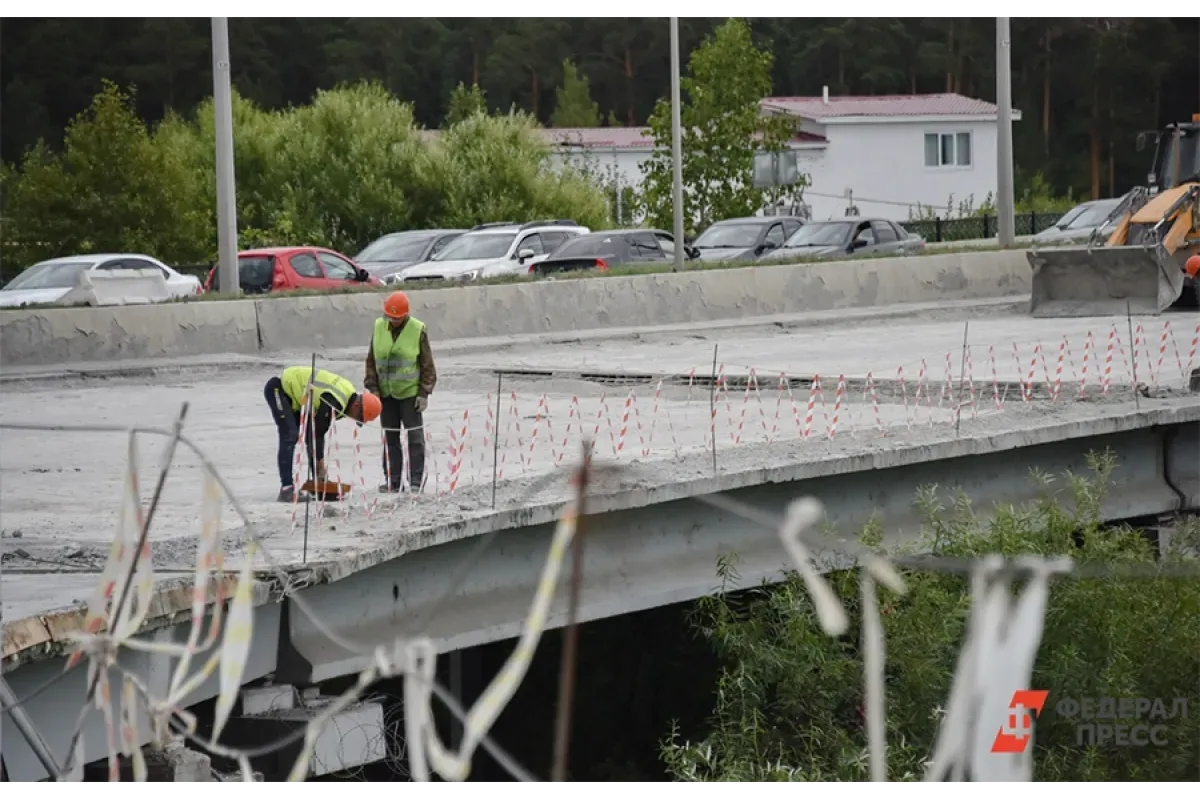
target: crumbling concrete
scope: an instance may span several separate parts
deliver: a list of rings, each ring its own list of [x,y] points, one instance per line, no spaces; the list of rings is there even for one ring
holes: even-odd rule
[[[275,429],[262,398],[262,385],[277,367],[145,379],[132,377],[30,384],[0,396],[0,413],[6,421],[145,425],[168,429],[182,401],[192,405],[184,432],[214,461],[266,541],[269,558],[291,570],[306,562],[356,564],[356,554],[437,526],[484,518],[492,513],[492,437],[486,429],[497,380],[488,370],[508,365],[547,366],[570,363],[596,370],[641,367],[680,373],[713,343],[688,337],[651,337],[620,348],[591,342],[534,351],[514,347],[485,361],[469,354],[439,359],[441,378],[426,420],[431,440],[426,493],[418,498],[376,495],[373,488],[381,479],[378,426],[364,427],[356,448],[350,423],[337,423],[329,457],[331,470],[357,489],[347,502],[312,506],[307,551],[302,536],[305,508],[276,504]],[[580,433],[597,438],[597,459],[626,465],[600,489],[635,489],[712,475],[713,422],[707,388],[664,387],[654,411],[656,385],[606,386],[573,378],[503,379],[495,507],[510,509],[566,497],[566,467],[578,458]],[[847,456],[895,452],[951,437],[1011,434],[1047,420],[1069,422],[1135,411],[1128,386],[1114,369],[1112,395],[1103,399],[1024,403],[1010,396],[999,412],[988,395],[954,413],[957,398],[942,396],[940,374],[930,381],[937,393],[917,411],[895,395],[876,404],[860,395],[843,398],[833,439],[828,435],[836,407],[835,380],[824,384],[824,409],[816,406],[806,440],[807,391],[792,398],[765,384],[759,396],[739,389],[715,396],[717,472],[743,472],[774,464],[816,463]],[[120,503],[127,447],[120,434],[5,431],[0,456],[5,572],[30,587],[27,598],[5,592],[5,619],[27,616],[85,599],[106,556]],[[775,370],[863,373],[885,359],[930,358],[961,343],[961,325],[948,321],[883,327],[872,332],[853,326],[717,333],[727,367],[759,364],[765,380]],[[181,448],[155,518],[152,540],[155,566],[161,573],[183,576],[194,568],[202,473],[196,456]],[[970,326],[1001,338],[1061,335],[1052,322],[998,316]],[[148,502],[165,439],[142,436],[139,449],[143,502]],[[230,569],[238,565],[248,533],[227,505],[225,549]],[[449,492],[452,436],[459,437],[465,411],[470,425],[454,492]],[[1194,403],[1161,391],[1139,399],[1142,412]],[[359,381],[362,348],[325,366]],[[636,398],[626,422],[623,407],[632,387]]]

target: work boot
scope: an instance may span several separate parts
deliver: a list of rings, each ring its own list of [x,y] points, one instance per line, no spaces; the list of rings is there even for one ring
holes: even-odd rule
[[[284,503],[289,503],[306,500],[308,497],[307,493],[301,491],[298,497],[294,486],[286,486],[282,487],[277,498],[277,502]]]
[[[400,485],[391,485],[387,483],[383,483],[378,488],[378,492],[388,494],[398,493],[402,490]]]

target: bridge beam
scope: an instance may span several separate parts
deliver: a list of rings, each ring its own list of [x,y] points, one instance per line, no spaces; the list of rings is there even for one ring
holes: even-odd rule
[[[884,524],[886,545],[915,542],[922,523],[913,499],[919,486],[936,485],[945,504],[961,489],[982,514],[998,503],[1018,505],[1038,496],[1032,470],[1058,476],[1067,470],[1086,475],[1088,453],[1111,449],[1118,464],[1102,514],[1109,521],[1200,508],[1200,467],[1196,444],[1200,437],[1200,425],[1191,421],[1106,432],[961,456],[915,460],[889,467],[845,472],[734,489],[727,495],[773,515],[781,515],[789,502],[802,495],[815,495],[825,504],[831,531],[820,542],[827,567],[838,562],[840,537],[853,534],[877,514]],[[477,544],[474,536],[411,552],[338,581],[305,589],[303,594],[329,626],[359,642],[380,643],[398,635],[427,634],[444,653],[516,636],[527,613],[553,531],[552,523],[504,530],[457,594],[440,606],[421,632],[412,628],[433,611],[457,566]],[[742,587],[779,578],[787,563],[776,534],[693,499],[678,499],[626,510],[610,511],[589,518],[580,614],[584,622],[699,598],[717,588],[716,560],[722,553],[737,552]],[[291,608],[284,621],[286,641],[279,655],[279,679],[303,683],[324,680],[363,669],[368,660],[331,643]],[[548,620],[552,628],[565,624],[566,586],[562,579]]]

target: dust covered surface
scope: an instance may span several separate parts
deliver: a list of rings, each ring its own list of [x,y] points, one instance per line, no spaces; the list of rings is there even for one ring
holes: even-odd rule
[[[492,513],[492,475],[496,472],[495,509],[503,511],[566,501],[568,473],[581,452],[581,434],[596,440],[596,463],[621,465],[601,472],[593,491],[599,495],[663,486],[711,476],[714,437],[719,474],[728,474],[934,444],[956,438],[954,406],[962,404],[957,437],[988,437],[1045,425],[1195,405],[1181,390],[1191,336],[1178,335],[1179,364],[1170,346],[1160,368],[1157,340],[1145,324],[1153,352],[1138,376],[1149,385],[1136,408],[1127,378],[1114,366],[1110,394],[1079,400],[1067,368],[1058,400],[1046,399],[1056,363],[1037,364],[1038,400],[1023,402],[1018,388],[996,385],[986,361],[974,361],[968,380],[961,357],[962,322],[912,321],[881,326],[786,327],[654,335],[626,342],[583,341],[540,348],[511,345],[489,357],[472,352],[439,357],[439,383],[426,419],[426,482],[423,495],[380,495],[375,488],[383,480],[379,427],[339,422],[327,447],[331,477],[353,484],[352,495],[340,503],[311,503],[304,547],[305,505],[277,504],[276,433],[262,391],[278,365],[145,377],[86,378],[5,386],[0,413],[7,422],[154,426],[169,429],[183,401],[191,404],[184,432],[217,466],[265,541],[270,560],[285,567],[353,561],[357,553],[395,553],[487,529]],[[0,458],[0,545],[6,574],[40,576],[36,602],[51,609],[79,599],[78,584],[103,567],[119,511],[128,443],[124,434],[4,430]],[[203,473],[198,457],[181,446],[156,513],[151,539],[156,569],[177,573],[194,569]],[[1089,330],[1102,342],[1111,320],[1032,320],[1004,315],[970,322],[972,349],[1019,334],[1028,362],[1034,340],[1054,349],[1063,335],[1082,342]],[[659,385],[655,379],[609,384],[579,377],[590,372],[707,373],[714,342],[730,376],[754,366],[762,381],[757,391],[736,385],[710,395],[709,386]],[[874,398],[861,383],[849,387],[838,404],[836,376],[877,372],[894,378],[899,359],[931,364],[918,408],[914,372],[903,392],[880,390]],[[138,438],[142,502],[149,503],[166,439],[145,435]],[[248,534],[227,502],[224,512],[227,567],[238,566]],[[782,371],[802,376],[822,372],[822,390],[808,421],[809,388],[780,391],[772,381]],[[322,364],[359,382],[361,352]],[[501,378],[498,413],[495,368],[541,369],[542,375]],[[1022,378],[1009,343],[1008,374],[997,371],[1001,382]],[[944,376],[945,351],[957,351],[950,386]],[[34,598],[14,598],[5,593],[5,616],[16,601],[25,609]]]

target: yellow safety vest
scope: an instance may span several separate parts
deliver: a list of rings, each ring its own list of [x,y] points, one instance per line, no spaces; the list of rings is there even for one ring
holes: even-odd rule
[[[313,384],[314,395],[313,400],[314,413],[318,407],[323,396],[328,394],[343,414],[346,410],[350,397],[356,393],[355,387],[349,380],[326,370],[318,369]],[[281,378],[282,386],[292,403],[292,408],[297,411],[301,410],[312,373],[312,367],[292,366],[284,369]]]
[[[411,398],[418,394],[420,377],[418,360],[421,334],[425,327],[422,322],[411,316],[399,334],[394,339],[388,320],[382,317],[377,319],[374,326],[373,352],[381,396],[399,399]]]

